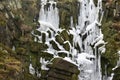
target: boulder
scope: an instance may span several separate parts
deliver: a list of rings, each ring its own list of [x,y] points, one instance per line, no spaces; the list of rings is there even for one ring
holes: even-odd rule
[[[54,60],[52,60],[52,64],[47,67],[52,68],[53,68],[61,70],[72,73],[79,74],[79,72],[78,67],[70,62],[67,61],[62,59],[63,58],[54,58]]]
[[[65,60],[61,58],[55,58],[50,62],[53,64],[48,64],[47,66],[49,69],[48,73],[45,75],[47,75],[46,78],[48,80],[78,80],[78,76],[79,72],[78,67],[74,64]]]

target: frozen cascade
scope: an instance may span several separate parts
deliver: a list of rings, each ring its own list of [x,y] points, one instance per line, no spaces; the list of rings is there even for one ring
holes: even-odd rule
[[[101,66],[100,61],[101,53],[104,53],[105,51],[105,43],[103,40],[103,35],[100,28],[103,15],[102,8],[102,0],[98,0],[97,8],[94,4],[94,1],[92,0],[79,0],[80,6],[80,12],[78,15],[78,25],[74,24],[76,25],[74,28],[73,18],[71,15],[71,29],[65,32],[70,35],[70,34],[73,35],[73,40],[72,44],[69,40],[64,41],[64,45],[65,44],[67,43],[70,47],[71,48],[67,51],[60,43],[56,41],[56,36],[60,35],[58,34],[64,31],[66,29],[63,29],[59,28],[59,11],[56,6],[57,3],[55,1],[51,0],[47,2],[47,0],[41,0],[41,7],[39,15],[40,16],[39,19],[40,26],[37,30],[46,35],[44,38],[45,38],[45,41],[42,40],[43,36],[37,35],[35,35],[33,31],[32,35],[33,34],[37,37],[38,41],[38,42],[42,42],[48,45],[48,49],[44,51],[54,55],[54,57],[59,57],[58,53],[62,53],[62,52],[67,54],[67,57],[63,58],[66,60],[76,64],[79,68],[81,72],[80,71],[79,79],[82,80],[101,80]],[[44,66],[50,61],[45,61],[45,59],[44,58],[40,58],[40,63],[42,64],[41,68],[46,70],[47,68]],[[53,45],[50,43],[53,42],[57,45],[58,50],[54,49]],[[79,50],[75,48],[75,46],[79,46]],[[50,6],[46,6],[49,2]],[[64,40],[62,37],[61,40]],[[69,56],[72,55],[72,57]],[[50,33],[47,32],[49,31]],[[36,42],[36,39],[35,40]]]
[[[39,15],[40,16],[39,19],[40,24],[42,25],[42,23],[48,23],[49,25],[53,25],[54,27],[54,28],[58,29],[59,27],[59,19],[58,15],[59,17],[58,10],[56,7],[55,8],[56,2],[52,1],[47,2],[46,0],[42,0],[41,6],[42,4]],[[49,7],[44,5],[46,4],[50,4],[50,6]],[[43,5],[43,3],[44,3],[44,4]],[[41,21],[42,21],[42,22],[41,23]]]

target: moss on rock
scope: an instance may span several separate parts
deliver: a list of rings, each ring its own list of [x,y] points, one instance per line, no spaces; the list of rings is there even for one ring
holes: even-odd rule
[[[120,2],[118,1],[111,0],[109,1],[104,1],[103,4],[103,10],[105,11],[102,24],[102,31],[104,35],[104,40],[107,42],[106,47],[106,51],[104,55],[103,53],[101,58],[103,59],[101,59],[102,69],[103,74],[106,74],[104,73],[105,67],[106,65],[107,67],[107,75],[110,76],[113,71],[112,72],[112,67],[113,69],[116,65],[119,57],[117,53],[117,52],[119,49],[119,19],[117,19],[119,15],[117,17],[116,9],[117,11],[116,3]]]
[[[0,49],[1,47],[0,51],[0,55],[3,55],[1,56],[0,57],[0,80],[5,80],[3,79],[12,80],[10,79],[14,80],[20,78],[21,75],[20,74],[21,74],[22,66],[21,62],[16,58],[17,57],[13,55],[9,55],[12,53],[9,53],[13,50],[9,51],[6,50],[9,50],[5,48],[7,47],[3,45],[1,46],[0,44]],[[19,75],[19,78],[18,76]]]

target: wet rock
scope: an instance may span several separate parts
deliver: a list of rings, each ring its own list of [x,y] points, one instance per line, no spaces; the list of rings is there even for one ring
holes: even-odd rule
[[[60,35],[56,35],[56,37],[55,38],[58,43],[62,45],[64,41],[63,40],[61,36]]]
[[[46,60],[51,60],[53,58],[53,54],[46,52],[42,52],[41,51],[40,56]]]
[[[42,35],[42,42],[45,43],[46,39],[46,34],[45,33],[41,33]]]
[[[63,46],[66,51],[70,51],[70,46],[68,42],[67,42],[63,44]]]
[[[66,76],[55,72],[51,70],[50,70],[48,74],[48,78],[51,77],[64,80],[70,80],[71,78],[71,76]]]
[[[75,65],[74,64],[62,59],[63,58],[55,58],[50,62],[53,64],[48,64],[47,67],[49,67],[48,75],[47,80],[78,80],[78,76],[79,72],[78,67]]]
[[[68,30],[64,30],[60,33],[61,37],[65,40],[63,41],[69,41],[69,35],[67,31]]]
[[[37,35],[41,36],[41,32],[37,30],[34,30],[34,34]]]
[[[58,55],[59,56],[65,58],[63,57],[67,57],[67,53],[63,52],[59,52]]]
[[[29,51],[36,53],[37,51],[37,53],[42,50],[44,50],[48,48],[47,45],[40,43],[35,42],[31,42],[29,47],[30,47],[31,50]]]
[[[56,42],[52,40],[51,42],[50,40],[50,44],[52,44],[52,46],[54,49],[59,51],[60,50],[59,47]]]
[[[76,24],[77,24],[78,20],[77,15],[78,17],[79,7],[79,2],[76,1],[78,0],[58,0],[57,2],[57,6],[59,10],[60,15],[59,13],[60,21],[60,28],[67,29],[71,28],[70,27],[70,20],[71,18],[69,17],[73,17],[73,23]]]
[[[53,68],[56,68],[64,71],[68,71],[69,72],[78,74],[79,72],[78,67],[75,65],[69,62],[64,60],[61,58],[54,58],[56,59],[52,60],[52,64],[54,64],[50,66]]]

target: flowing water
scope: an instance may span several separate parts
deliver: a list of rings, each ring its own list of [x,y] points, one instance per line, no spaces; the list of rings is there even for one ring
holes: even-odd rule
[[[59,57],[58,53],[62,52],[67,54],[67,56],[63,59],[65,59],[75,64],[79,67],[80,72],[79,77],[80,80],[101,80],[101,67],[100,60],[101,54],[105,52],[105,43],[103,40],[103,35],[100,28],[103,15],[102,8],[102,0],[98,0],[97,8],[95,5],[93,0],[81,0],[77,1],[80,3],[80,10],[78,16],[78,24],[76,26],[72,26],[74,25],[73,20],[73,16],[71,16],[71,29],[67,31],[67,34],[73,35],[73,38],[72,43],[68,40],[64,41],[64,44],[67,43],[69,44],[70,48],[69,50],[64,49],[64,48],[58,41],[57,42],[55,37],[60,33],[66,29],[61,29],[59,26],[59,10],[56,6],[57,3],[55,1],[51,0],[47,2],[46,0],[42,0],[41,3],[41,7],[39,15],[39,20],[40,26],[37,30],[45,34],[44,41],[42,38],[44,37],[42,36],[37,35],[33,34],[37,37],[38,41],[38,42],[42,42],[48,45],[48,49],[44,51],[54,55],[54,57]],[[40,63],[42,64],[41,68],[43,69],[47,69],[46,66],[47,62],[50,62],[45,60],[44,58],[40,58]],[[54,48],[51,43],[52,40],[55,44],[56,44],[59,49],[59,50],[54,49]],[[48,4],[49,4],[49,6],[45,6]],[[77,49],[76,46],[79,46]],[[72,57],[69,56],[72,55]],[[47,32],[49,31],[50,33]],[[36,39],[35,40],[36,42]]]

